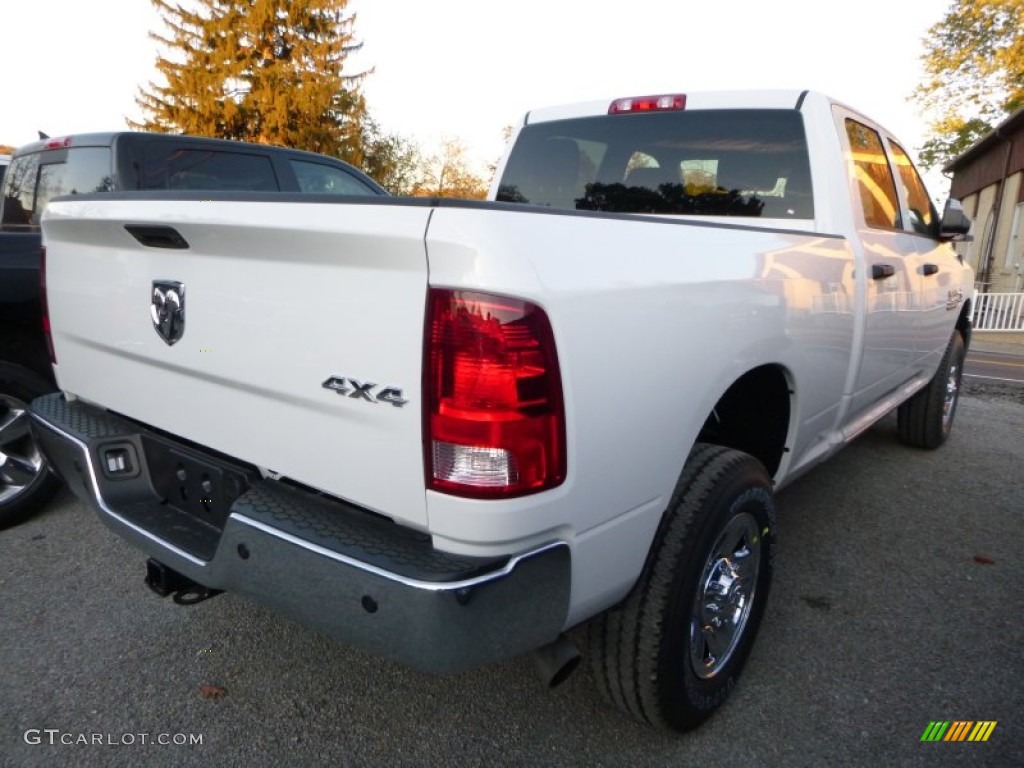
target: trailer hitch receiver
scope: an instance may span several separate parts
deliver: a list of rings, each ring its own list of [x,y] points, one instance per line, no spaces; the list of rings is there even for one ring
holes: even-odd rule
[[[201,585],[154,559],[150,558],[146,563],[146,571],[145,584],[155,593],[161,597],[172,596],[173,601],[179,605],[193,605],[204,601],[221,593],[222,591]]]

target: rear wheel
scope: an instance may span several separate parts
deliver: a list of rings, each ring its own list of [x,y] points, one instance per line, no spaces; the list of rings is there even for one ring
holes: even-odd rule
[[[39,510],[58,488],[59,482],[50,471],[47,463],[29,431],[28,403],[36,397],[53,391],[53,386],[41,376],[23,367],[7,363],[0,363],[0,528],[8,527],[23,521]]]
[[[897,414],[899,436],[902,442],[915,447],[934,449],[943,444],[950,435],[959,397],[963,366],[966,352],[963,337],[955,330],[938,368],[930,383],[898,407]]]
[[[686,463],[640,579],[624,603],[594,620],[589,629],[592,670],[605,698],[640,721],[681,732],[696,727],[723,703],[734,687],[750,651],[765,608],[772,574],[774,511],[770,478],[761,463],[749,455],[718,446],[697,444]]]

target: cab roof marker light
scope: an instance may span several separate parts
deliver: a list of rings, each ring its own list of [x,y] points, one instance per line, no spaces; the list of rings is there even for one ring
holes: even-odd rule
[[[72,143],[72,139],[71,135],[66,137],[60,137],[47,140],[43,148],[48,150],[52,149],[58,149],[70,147]]]
[[[664,111],[679,111],[685,109],[686,99],[685,94],[664,94],[639,97],[628,97],[617,99],[611,103],[607,114],[627,114],[641,112]]]

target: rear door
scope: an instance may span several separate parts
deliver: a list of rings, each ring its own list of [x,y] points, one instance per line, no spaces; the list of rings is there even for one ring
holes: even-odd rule
[[[936,368],[949,341],[955,321],[954,311],[958,317],[960,305],[964,298],[960,284],[963,269],[951,244],[939,242],[939,217],[921,178],[905,150],[896,142],[890,139],[889,146],[904,210],[904,229],[903,246],[915,286],[915,321],[917,366],[926,369]]]
[[[43,229],[47,244],[47,288],[61,389],[158,428],[416,526],[426,525],[422,455],[420,387],[427,271],[423,237],[431,208],[416,204],[303,203],[298,195],[280,195],[279,202],[247,201],[213,193],[205,200],[180,201],[137,193],[52,203]],[[181,322],[163,322],[180,306]]]
[[[880,130],[862,118],[837,106],[834,111],[848,160],[854,220],[866,270],[862,356],[855,384],[851,410],[854,415],[866,408],[910,378],[916,353],[915,302],[916,279],[906,260],[907,246],[899,197]]]

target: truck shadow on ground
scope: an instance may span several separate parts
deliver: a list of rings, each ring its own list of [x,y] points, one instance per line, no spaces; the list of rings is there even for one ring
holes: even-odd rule
[[[188,609],[154,597],[142,586],[142,558],[69,497],[61,496],[54,510],[5,533],[0,549],[25,577],[5,583],[3,656],[9,664],[0,709],[17,713],[7,729],[55,727],[112,733],[169,730],[204,734],[204,745],[188,749],[78,750],[73,757],[79,765],[208,764],[212,758],[261,766],[294,761],[370,765],[657,765],[713,762],[717,765],[951,764],[956,754],[921,751],[920,736],[929,720],[962,718],[999,720],[985,758],[989,765],[1005,764],[1024,741],[1011,713],[1020,711],[1022,619],[1004,606],[1017,603],[1024,569],[1006,532],[1019,525],[1022,448],[1013,443],[1024,417],[1015,403],[971,397],[961,403],[960,423],[947,447],[931,453],[899,445],[894,416],[885,419],[832,459],[780,492],[775,582],[758,642],[731,700],[701,728],[683,736],[664,734],[629,720],[599,699],[585,663],[565,685],[551,692],[542,687],[528,657],[446,678],[417,673],[305,630],[242,598],[229,593]],[[2,735],[19,764],[52,764],[70,759],[69,748],[26,749],[18,731]],[[200,685],[214,685],[223,695],[203,696]],[[972,558],[980,552],[993,562],[984,566]]]

